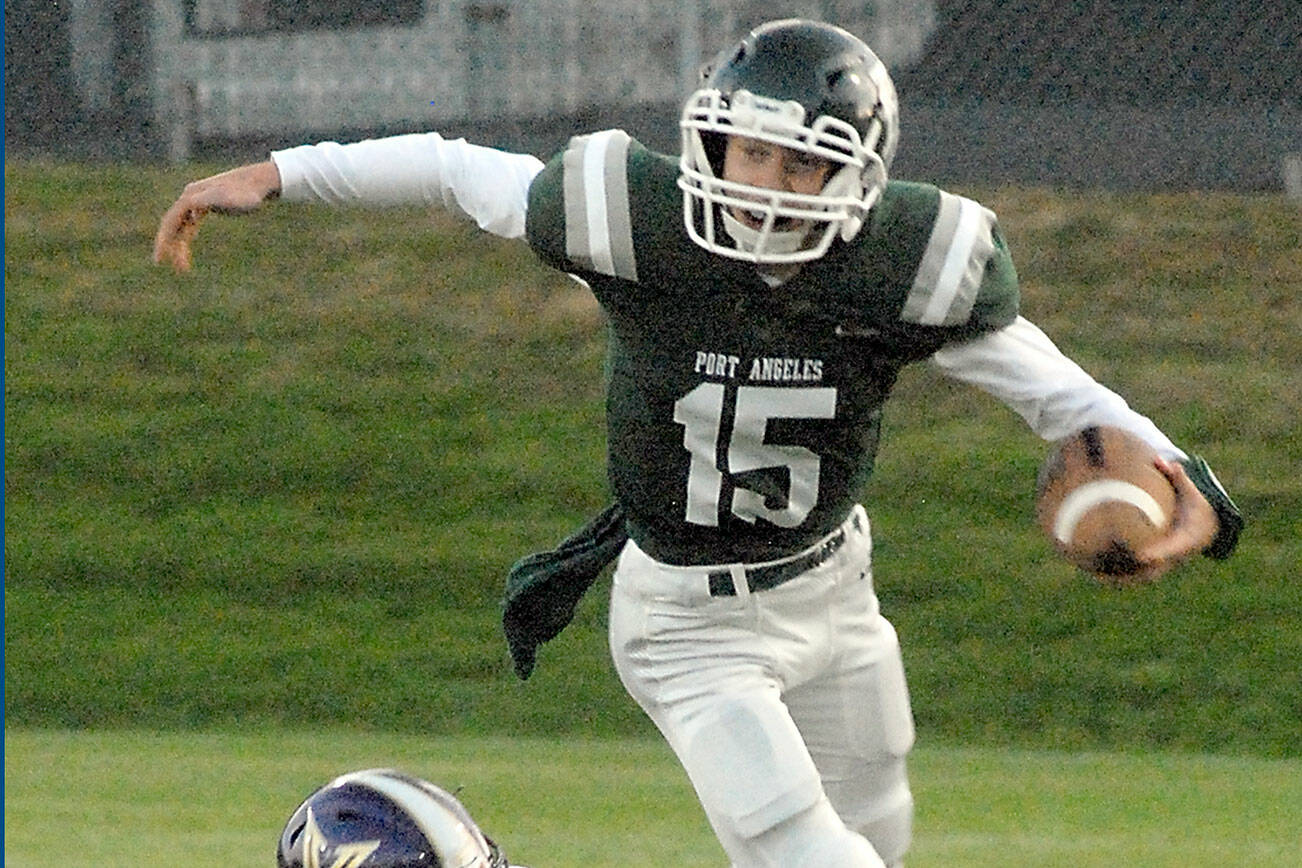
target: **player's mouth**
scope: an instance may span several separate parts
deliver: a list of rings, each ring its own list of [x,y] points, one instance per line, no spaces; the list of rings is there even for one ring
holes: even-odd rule
[[[737,208],[733,208],[733,215],[744,225],[756,231],[762,230],[767,215],[763,212],[758,212]],[[801,225],[803,221],[788,217],[776,217],[773,222],[772,231],[777,232],[784,232],[796,229]]]

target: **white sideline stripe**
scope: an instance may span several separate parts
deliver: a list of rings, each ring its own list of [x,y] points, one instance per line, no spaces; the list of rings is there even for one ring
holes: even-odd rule
[[[336,780],[334,784],[357,783],[380,792],[402,808],[414,821],[428,840],[440,847],[442,857],[446,859],[457,859],[456,865],[471,865],[475,853],[469,846],[474,839],[469,829],[452,814],[435,809],[435,803],[427,793],[406,782],[372,770],[368,770],[344,775]]]
[[[1053,529],[1055,538],[1062,544],[1070,544],[1081,518],[1094,507],[1107,502],[1124,502],[1138,508],[1156,528],[1166,524],[1166,517],[1160,505],[1147,491],[1132,483],[1110,479],[1087,483],[1075,489],[1062,501],[1056,516]]]

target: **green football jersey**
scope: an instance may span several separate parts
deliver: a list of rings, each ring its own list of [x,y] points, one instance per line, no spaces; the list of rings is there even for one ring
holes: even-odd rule
[[[535,179],[528,194],[527,237],[542,260],[588,283],[609,317],[607,417],[609,476],[633,539],[659,561],[682,564],[758,562],[790,555],[835,529],[854,505],[873,466],[884,404],[903,365],[926,358],[941,347],[1012,323],[1019,309],[1016,274],[992,213],[976,203],[925,184],[891,182],[861,231],[775,288],[764,282],[755,265],[715,255],[694,243],[686,233],[676,158],[653,153],[617,129],[576,138]]]

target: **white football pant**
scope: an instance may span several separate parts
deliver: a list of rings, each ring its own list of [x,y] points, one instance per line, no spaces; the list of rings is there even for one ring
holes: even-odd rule
[[[914,741],[914,729],[897,635],[880,613],[871,578],[869,525],[861,506],[841,525],[848,538],[827,560],[780,586],[750,593],[743,578],[745,565],[673,566],[657,563],[630,540],[620,557],[614,579],[610,612],[610,642],[614,663],[625,687],[660,729],[685,768],[717,836],[734,867],[774,868],[880,866],[899,863],[910,842],[913,807],[904,760]],[[711,596],[707,573],[722,569],[732,571],[734,596]]]

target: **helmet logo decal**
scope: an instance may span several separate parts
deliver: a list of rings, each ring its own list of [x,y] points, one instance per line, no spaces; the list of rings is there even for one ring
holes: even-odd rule
[[[304,868],[358,868],[373,853],[379,848],[381,841],[375,840],[333,845],[319,827],[311,807],[307,812],[307,820],[302,839]],[[334,857],[332,862],[323,861]]]
[[[731,123],[737,128],[763,129],[766,125],[773,124],[788,128],[801,125],[805,119],[805,109],[800,103],[790,100],[777,100],[755,95],[745,90],[739,90],[727,101],[731,110]]]

